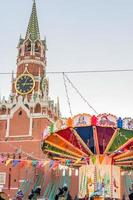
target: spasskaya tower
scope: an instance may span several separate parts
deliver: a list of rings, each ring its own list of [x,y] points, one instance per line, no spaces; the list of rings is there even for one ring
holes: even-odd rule
[[[46,77],[46,49],[47,51],[46,43],[46,39],[42,40],[41,41],[39,28],[35,1],[33,1],[33,6],[32,11],[27,30],[26,35],[24,39],[20,37],[18,47],[17,69],[17,76],[15,80],[13,80],[12,92],[13,96],[20,95],[21,95],[25,98],[27,96],[29,100],[35,98],[41,98],[44,100],[48,100],[48,94],[49,86],[48,81]]]
[[[46,76],[46,52],[47,48],[46,43],[46,39],[42,40],[40,36],[37,13],[36,4],[35,0],[33,0],[33,4],[32,11],[29,22],[25,37],[19,39],[18,48],[17,65],[16,76],[12,75],[12,89],[11,94],[6,101],[4,97],[0,102],[0,156],[8,157],[17,159],[21,157],[21,159],[27,159],[27,156],[33,159],[43,159],[44,157],[41,148],[41,144],[42,134],[45,128],[49,125],[54,122],[60,117],[59,102],[58,97],[56,103],[50,99],[49,94],[49,82]],[[21,169],[21,173],[19,168],[14,168],[0,164],[0,171],[4,177],[5,183],[2,185],[3,191],[8,192],[11,196],[17,191],[20,180],[24,175],[26,169]]]

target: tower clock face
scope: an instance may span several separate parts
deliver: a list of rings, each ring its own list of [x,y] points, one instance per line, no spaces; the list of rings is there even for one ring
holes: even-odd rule
[[[24,74],[20,75],[17,79],[15,84],[15,88],[17,92],[18,93],[22,95],[25,95],[31,93],[35,86],[35,84],[34,77],[32,75],[28,74]]]

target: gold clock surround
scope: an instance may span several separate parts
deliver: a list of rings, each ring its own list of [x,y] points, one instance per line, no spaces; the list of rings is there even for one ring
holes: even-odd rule
[[[34,77],[32,74],[26,73],[28,74],[22,74],[19,76],[18,77],[15,82],[15,89],[18,94],[22,95],[26,95],[32,92],[35,86],[35,82]],[[25,91],[24,89],[24,91],[21,89],[19,84],[22,84],[20,81],[24,79],[22,78],[25,78],[26,76],[26,81],[28,79],[32,80],[31,84],[32,84],[28,91]],[[27,83],[29,83],[25,81],[23,84],[25,85]]]

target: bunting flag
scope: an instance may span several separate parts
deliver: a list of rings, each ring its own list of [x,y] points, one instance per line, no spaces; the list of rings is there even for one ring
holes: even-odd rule
[[[21,160],[13,160],[12,163],[13,168],[14,167],[21,162],[19,161]]]
[[[67,159],[65,163],[65,165],[61,165],[60,161],[48,160],[28,160],[16,159],[6,158],[6,161],[3,162],[4,159],[5,161],[5,158],[1,157],[0,158],[0,162],[4,164],[6,165],[4,166],[8,166],[9,165],[13,167],[19,166],[21,168],[28,167],[26,168],[33,167],[40,168],[45,166],[45,165],[49,164],[49,169],[54,170],[58,169],[63,170],[63,176],[65,176],[67,169],[69,172],[69,176],[71,176],[72,172],[72,168],[67,167],[71,164],[71,160]],[[80,162],[83,158],[79,158],[81,159],[76,159],[78,160],[74,163],[76,164]],[[79,172],[75,171],[76,176],[79,174],[77,173]]]
[[[54,162],[54,163],[51,169],[56,170],[59,165],[59,162]]]
[[[7,159],[5,165],[8,166],[12,161],[12,159]]]
[[[102,155],[100,155],[99,158],[99,162],[101,165],[104,159],[104,156]]]
[[[30,160],[29,159],[26,163],[27,168],[28,167],[31,167],[32,165],[32,161]]]
[[[37,166],[38,162],[37,160],[33,160],[32,162],[32,166],[35,167]]]
[[[7,158],[8,160],[7,156],[3,156],[5,157],[2,157],[2,163],[6,162]]]
[[[66,160],[66,164],[67,166],[71,164],[71,161],[70,160]]]
[[[49,128],[50,133],[53,134],[54,132],[54,124],[52,123]]]
[[[96,156],[91,156],[91,160],[94,165],[96,162]]]
[[[37,166],[36,164],[37,168],[39,168],[43,167],[43,162],[42,161],[38,161]]]
[[[31,160],[26,160],[12,159],[8,159],[10,158],[6,159],[5,164],[7,166],[10,164],[12,164],[12,167],[15,167],[19,164],[20,167],[22,168],[26,166],[27,167],[37,167],[38,168],[43,167],[47,164],[51,162],[52,163],[55,161],[47,161],[49,160],[45,161]],[[4,158],[0,157],[0,163],[3,163],[4,165],[3,161],[4,163]]]
[[[47,165],[49,163],[48,159],[47,161],[43,161],[43,166]]]
[[[75,165],[79,163],[82,159],[83,158],[80,158],[76,160],[74,164]]]
[[[3,163],[4,162],[4,158],[2,157],[0,157],[0,163]]]
[[[85,159],[87,165],[90,164],[90,159],[91,158],[87,157]]]
[[[72,124],[73,122],[71,118],[68,118],[67,123],[67,127],[72,127]]]
[[[53,166],[55,161],[51,160],[49,164],[49,165],[50,170]]]
[[[26,162],[27,161],[21,160],[20,165],[21,169],[22,168],[25,166]]]

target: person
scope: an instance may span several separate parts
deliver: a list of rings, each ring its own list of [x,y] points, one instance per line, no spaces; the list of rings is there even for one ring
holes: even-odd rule
[[[34,196],[34,191],[32,189],[31,192],[28,197],[29,200],[31,200]]]
[[[84,198],[84,200],[89,200],[89,195],[87,193]]]
[[[60,187],[58,192],[55,196],[55,200],[59,200],[61,198],[65,200],[72,200],[72,198],[68,190],[68,188],[65,184],[65,186],[61,188]]]
[[[72,198],[69,192],[69,190],[66,198],[66,200],[72,200]]]
[[[129,199],[132,200],[133,200],[133,182],[131,186],[129,189],[130,194],[129,195]]]
[[[78,196],[76,195],[75,194],[74,200],[78,200]]]
[[[0,199],[1,200],[6,200],[1,197],[0,198]]]
[[[41,187],[39,186],[38,185],[34,191],[32,188],[30,195],[29,193],[28,199],[31,200],[32,198],[40,196],[41,192]]]
[[[24,196],[23,192],[21,191],[23,190],[19,190],[16,195],[16,200],[22,200]]]
[[[58,192],[55,196],[55,200],[56,200],[60,199],[58,198],[62,196],[64,191],[63,192],[63,188],[58,188]]]

